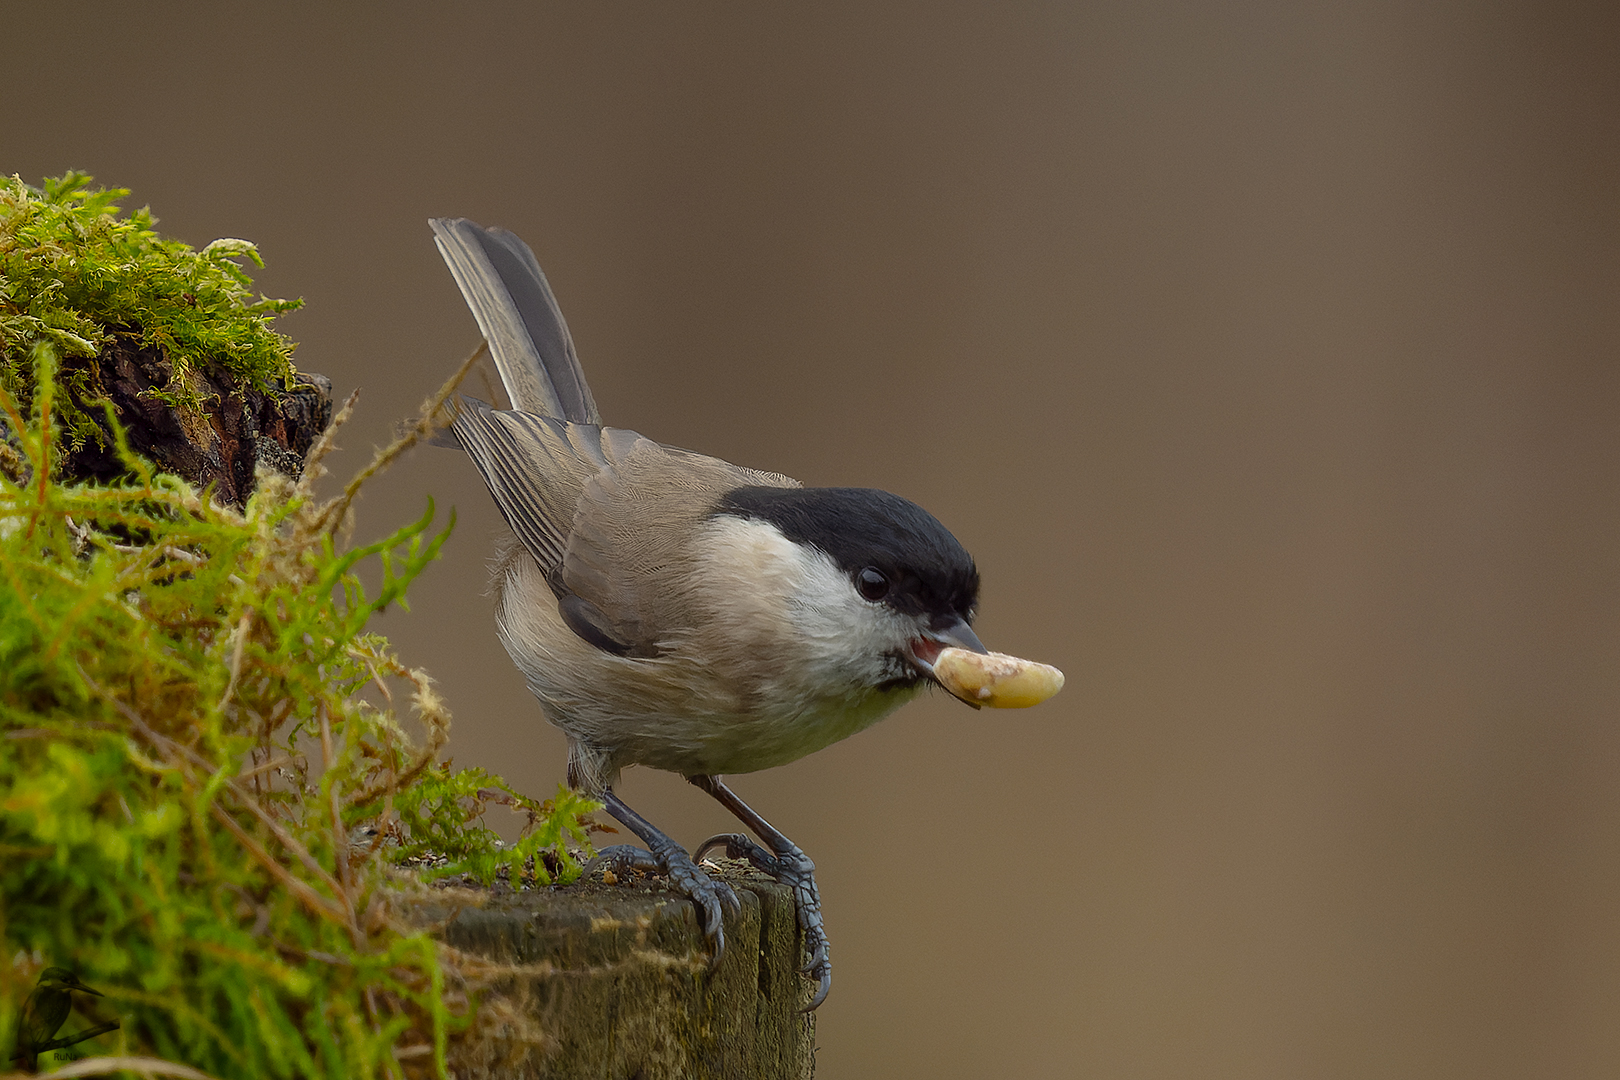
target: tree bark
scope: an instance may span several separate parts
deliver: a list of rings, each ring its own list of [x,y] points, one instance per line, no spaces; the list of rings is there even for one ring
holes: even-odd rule
[[[201,489],[213,484],[215,500],[242,508],[253,489],[255,468],[262,463],[294,479],[301,475],[305,455],[332,418],[331,383],[324,376],[300,373],[295,387],[272,393],[244,387],[229,374],[193,372],[192,381],[204,400],[202,410],[176,409],[144,393],[168,385],[172,368],[160,349],[141,349],[120,335],[94,360],[69,361],[66,367],[91,366],[91,382],[113,403],[131,449]],[[59,476],[64,482],[113,480],[126,473],[109,436],[104,446],[92,440],[62,454]],[[105,426],[103,407],[76,395],[75,404],[100,425]]]

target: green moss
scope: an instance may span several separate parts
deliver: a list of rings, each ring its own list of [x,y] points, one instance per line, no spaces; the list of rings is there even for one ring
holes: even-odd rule
[[[563,790],[550,805],[521,799],[496,778],[438,763],[451,717],[423,671],[405,665],[366,624],[389,603],[405,606],[407,586],[440,551],[450,528],[434,533],[434,509],[383,539],[356,547],[345,540],[347,512],[360,484],[426,431],[448,384],[415,427],[329,502],[312,494],[329,432],[299,484],[265,471],[244,511],[224,507],[130,453],[108,405],[104,412],[130,479],[110,487],[56,482],[50,465],[65,436],[53,332],[36,331],[25,372],[8,351],[0,386],[0,646],[0,1024],[0,1048],[10,1047],[20,1007],[43,967],[65,965],[107,996],[79,1003],[123,1025],[72,1052],[159,1055],[222,1077],[445,1075],[458,1042],[478,1033],[477,976],[458,970],[457,955],[395,916],[401,894],[419,886],[382,857],[432,847],[456,857],[448,872],[531,871],[539,882],[580,872],[567,844],[584,845],[589,803]],[[530,811],[530,828],[515,847],[502,847],[476,820],[485,802],[496,797]],[[363,841],[355,826],[375,822],[395,842]],[[54,334],[79,334],[86,324],[55,316]],[[367,593],[357,572],[370,561],[381,587]],[[95,318],[129,326],[117,308],[100,307]],[[405,732],[408,711],[427,734],[415,742]]]
[[[168,386],[154,393],[168,404],[195,407],[201,400],[187,376],[194,371],[224,372],[257,390],[285,386],[292,373],[292,342],[269,327],[274,315],[299,308],[303,301],[252,297],[250,277],[236,259],[264,265],[253,243],[222,238],[197,251],[181,242],[159,236],[147,207],[121,217],[117,201],[129,194],[127,189],[92,189],[90,175],[72,171],[35,189],[14,176],[0,183],[0,355],[8,391],[20,402],[32,399],[30,352],[36,344],[47,343],[68,363],[61,378],[73,395],[58,404],[73,443],[102,436],[72,401],[97,397],[89,365],[74,365],[71,359],[97,357],[116,335],[163,351],[173,367]]]

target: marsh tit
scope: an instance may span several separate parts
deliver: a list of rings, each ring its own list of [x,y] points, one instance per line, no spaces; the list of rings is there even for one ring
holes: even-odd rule
[[[818,984],[809,1008],[819,1006],[830,989],[831,966],[812,861],[723,784],[721,776],[784,765],[868,727],[929,686],[943,649],[986,652],[971,627],[980,584],[973,559],[938,519],[904,498],[877,489],[804,487],[792,479],[657,443],[633,431],[603,426],[559,307],[531,250],[514,233],[460,219],[434,219],[435,239],[486,339],[512,408],[503,410],[463,396],[452,425],[516,537],[498,554],[493,586],[499,637],[548,719],[568,736],[568,783],[603,802],[607,811],[648,847],[611,847],[602,854],[619,865],[659,873],[694,902],[717,959],[724,948],[722,908],[739,909],[734,891],[698,866],[705,852],[721,848],[792,888],[810,960],[804,969]],[[626,805],[613,791],[621,771],[631,764],[677,772],[732,811],[759,839],[725,833],[703,842],[692,855]]]

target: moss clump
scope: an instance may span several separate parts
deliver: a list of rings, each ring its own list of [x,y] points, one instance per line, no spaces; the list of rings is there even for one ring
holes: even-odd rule
[[[99,397],[90,365],[74,365],[73,358],[96,358],[117,336],[141,348],[159,348],[171,364],[169,383],[152,394],[169,404],[197,408],[202,398],[189,377],[193,371],[222,371],[257,391],[288,384],[293,343],[269,327],[273,316],[302,306],[302,301],[252,297],[251,280],[236,258],[263,265],[255,245],[239,239],[218,239],[199,251],[154,231],[155,219],[147,207],[121,217],[117,201],[130,193],[127,189],[92,190],[89,174],[70,172],[35,189],[14,176],[0,182],[0,364],[6,389],[20,402],[33,398],[31,351],[36,344],[48,344],[65,360],[62,382],[71,393],[57,403],[71,444],[104,437],[75,403]]]
[[[589,803],[563,790],[551,805],[520,799],[496,779],[438,764],[451,718],[426,674],[401,662],[382,638],[365,632],[370,617],[388,604],[405,605],[408,584],[438,553],[450,530],[433,533],[433,512],[370,545],[350,546],[343,524],[361,483],[424,433],[451,386],[428,404],[418,425],[329,502],[312,493],[330,430],[298,483],[264,469],[245,509],[224,507],[130,453],[109,405],[104,422],[130,479],[104,486],[55,481],[51,461],[64,442],[53,341],[39,340],[25,373],[7,356],[0,389],[0,619],[0,997],[0,1050],[9,1053],[20,1008],[43,968],[66,966],[107,996],[77,1001],[89,1023],[119,1019],[119,1029],[72,1050],[178,1060],[216,1077],[338,1077],[447,1075],[458,1041],[476,1038],[484,1017],[473,997],[482,976],[457,969],[457,955],[395,916],[401,890],[416,888],[381,856],[433,844],[457,857],[450,870],[491,876],[501,864],[542,881],[579,874],[567,843],[584,845]],[[509,849],[470,819],[495,795],[530,811],[531,829]],[[381,586],[368,593],[357,572],[370,561]],[[414,742],[404,728],[407,708],[427,734]],[[31,386],[31,403],[7,388]]]

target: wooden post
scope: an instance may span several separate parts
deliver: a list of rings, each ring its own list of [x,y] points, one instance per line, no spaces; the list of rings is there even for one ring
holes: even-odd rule
[[[791,890],[753,873],[724,875],[739,895],[742,911],[725,919],[726,952],[717,970],[708,972],[709,951],[691,902],[649,882],[613,885],[587,881],[566,887],[493,892],[482,905],[456,912],[442,934],[444,942],[468,955],[511,967],[482,998],[484,1005],[510,1018],[452,1053],[453,1073],[461,1078],[554,1078],[564,1080],[805,1080],[814,1072],[814,1015],[800,1012],[812,995],[815,984],[797,972],[804,959]],[[437,922],[452,913],[429,903],[418,910],[423,919]]]

